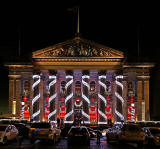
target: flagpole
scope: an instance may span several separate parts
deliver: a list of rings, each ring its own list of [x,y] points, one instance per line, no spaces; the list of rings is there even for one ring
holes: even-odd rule
[[[79,34],[79,6],[77,9],[78,12],[77,13],[77,34]]]

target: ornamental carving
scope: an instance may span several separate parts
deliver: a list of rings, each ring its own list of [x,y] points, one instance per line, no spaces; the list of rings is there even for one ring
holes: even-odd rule
[[[97,49],[94,47],[89,46],[91,45],[83,45],[85,44],[79,45],[74,44],[72,45],[66,45],[63,47],[58,49],[52,50],[45,52],[44,51],[44,56],[51,57],[98,57],[96,56],[101,57],[111,57],[114,55],[110,53],[112,52],[101,50],[103,49]]]
[[[57,44],[57,45],[46,48],[35,52],[33,52],[33,58],[42,58],[59,57],[102,57],[123,58],[123,53],[119,51],[112,49],[111,48],[96,44],[96,43],[88,41],[88,40],[83,39],[79,37],[75,37],[74,39],[61,43]]]

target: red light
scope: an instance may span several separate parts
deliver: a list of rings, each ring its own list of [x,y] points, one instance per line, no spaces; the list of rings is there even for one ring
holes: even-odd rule
[[[95,102],[95,100],[93,96],[91,99],[91,102]]]
[[[130,99],[131,103],[135,102],[134,101],[133,95]]]
[[[108,95],[106,100],[109,101],[111,100],[109,96]]]
[[[46,102],[50,101],[49,100],[49,94],[46,98]]]
[[[63,103],[64,101],[64,97],[63,95],[61,100],[62,100]]]
[[[27,97],[25,95],[23,99],[24,101],[25,103],[27,101]]]
[[[90,106],[91,111],[95,111],[96,107],[97,106],[91,105],[93,106]]]
[[[77,97],[76,102],[77,103],[81,102],[80,101],[79,97]]]
[[[73,135],[72,131],[71,133],[70,131],[69,135]]]

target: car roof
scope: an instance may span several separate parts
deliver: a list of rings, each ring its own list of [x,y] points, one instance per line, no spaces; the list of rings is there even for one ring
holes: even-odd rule
[[[10,124],[0,124],[0,126],[10,126]]]
[[[147,127],[145,128],[154,129],[159,129],[160,131],[160,127]]]
[[[70,128],[86,128],[87,130],[87,127],[85,126],[73,126]]]

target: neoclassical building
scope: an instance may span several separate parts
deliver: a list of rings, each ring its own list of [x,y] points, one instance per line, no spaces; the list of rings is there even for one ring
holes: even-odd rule
[[[31,61],[25,62],[12,62],[5,64],[9,69],[9,113],[14,115],[22,119],[31,119],[35,121],[54,121],[58,118],[64,119],[64,123],[72,123],[77,116],[81,116],[84,122],[90,124],[107,124],[109,119],[113,122],[131,120],[131,121],[144,120],[150,120],[149,99],[149,88],[150,70],[154,65],[150,63],[131,63],[127,62],[123,52],[96,43],[85,39],[79,36],[73,37],[73,39],[33,52]]]

